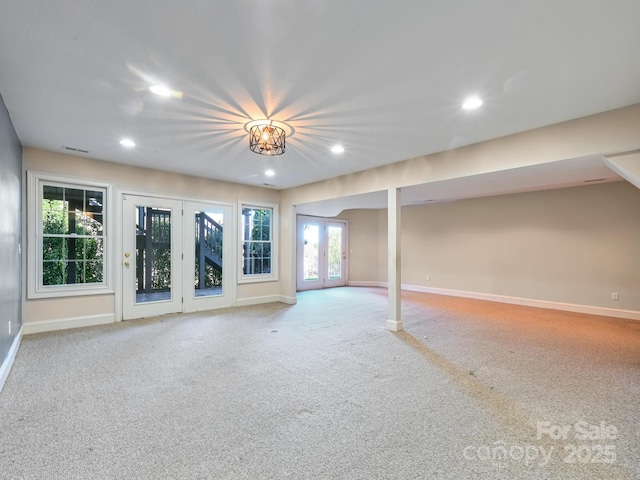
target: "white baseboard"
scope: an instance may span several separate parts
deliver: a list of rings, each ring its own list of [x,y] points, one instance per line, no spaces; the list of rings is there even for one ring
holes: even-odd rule
[[[53,331],[106,324],[115,323],[115,314],[102,314],[100,315],[94,315],[78,317],[74,317],[59,319],[44,321],[27,322],[23,324],[24,335]]]
[[[558,302],[508,296],[475,292],[461,291],[458,290],[402,284],[403,290],[476,299],[534,307],[588,314],[636,320],[640,320],[640,311],[626,310],[603,307]]]
[[[347,286],[362,287],[379,287],[388,288],[388,283],[386,282],[364,281],[349,281]]]
[[[634,320],[640,320],[640,311],[618,309],[603,307],[557,302],[516,297],[501,295],[457,290],[433,287],[428,287],[415,285],[403,284],[401,286],[402,290],[451,296],[484,300],[510,304],[566,311]],[[388,288],[388,282],[362,281],[349,282],[349,286],[370,287],[377,287]]]
[[[7,356],[4,361],[0,366],[0,393],[8,377],[13,364],[20,346],[23,334],[23,328],[21,328],[14,340],[10,349]]]
[[[269,303],[279,302],[287,304],[293,305],[297,303],[296,297],[292,297],[281,295],[269,295],[265,296],[242,298],[238,298],[235,303],[236,306],[246,306]]]
[[[389,319],[387,321],[387,329],[394,332],[398,332],[403,330],[403,328],[402,321],[401,321]]]
[[[278,301],[289,305],[294,305],[297,303],[297,299],[295,296],[291,297],[290,296],[280,295]]]

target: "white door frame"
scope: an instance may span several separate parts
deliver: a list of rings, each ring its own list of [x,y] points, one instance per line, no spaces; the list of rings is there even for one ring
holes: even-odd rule
[[[162,194],[129,190],[118,191],[117,199],[116,222],[121,227],[121,241],[116,244],[116,254],[118,258],[119,271],[116,282],[116,321],[173,313],[198,311],[202,310],[235,306],[237,301],[236,269],[232,267],[236,264],[235,250],[234,246],[236,242],[236,205],[222,202],[204,201]],[[225,269],[223,275],[224,296],[210,302],[205,299],[194,303],[189,301],[188,296],[194,294],[187,288],[181,290],[179,301],[180,309],[175,308],[176,302],[170,310],[167,305],[155,307],[158,311],[151,309],[147,312],[139,312],[132,317],[130,312],[124,312],[134,301],[124,293],[124,286],[130,282],[125,279],[125,253],[129,251],[129,262],[132,267],[133,252],[127,249],[131,244],[125,246],[125,239],[127,224],[125,218],[125,197],[153,199],[180,204],[180,222],[179,229],[172,228],[172,232],[180,235],[180,252],[179,259],[182,265],[176,265],[172,276],[176,274],[180,275],[180,287],[184,286],[183,280],[186,276],[184,272],[188,259],[182,260],[183,255],[187,256],[183,246],[191,244],[191,238],[187,238],[188,235],[196,236],[192,229],[184,222],[183,210],[197,206],[207,210],[212,206],[222,208],[225,213],[224,247],[223,262],[230,267]],[[174,258],[178,259],[177,254]]]
[[[235,294],[234,283],[234,274],[235,270],[233,260],[234,232],[233,209],[231,205],[217,203],[186,201],[184,203],[183,232],[184,258],[183,262],[184,294],[184,312],[192,312],[233,306]],[[204,296],[197,296],[194,283],[195,247],[195,215],[196,211],[215,211],[224,215],[223,229],[222,282],[222,291],[220,295]]]
[[[326,219],[324,223],[324,248],[325,252],[324,271],[325,275],[324,282],[324,287],[327,288],[345,286],[347,282],[347,263],[348,223],[346,220]],[[330,227],[338,227],[342,229],[341,261],[341,271],[340,278],[336,279],[330,279],[328,270],[329,266],[329,245],[330,237],[328,231]]]
[[[183,296],[182,291],[183,282],[181,265],[182,261],[182,201],[142,195],[122,194],[122,250],[121,255],[122,277],[122,314],[124,320],[182,312],[183,308],[182,301]],[[135,206],[144,206],[171,209],[171,290],[169,299],[139,303],[136,299],[135,283],[136,279],[136,245]]]

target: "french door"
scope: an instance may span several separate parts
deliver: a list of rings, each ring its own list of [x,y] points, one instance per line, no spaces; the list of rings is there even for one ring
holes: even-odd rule
[[[346,285],[346,278],[347,226],[346,221],[333,220],[315,217],[298,216],[297,227],[297,291],[342,286]]]
[[[189,202],[126,194],[123,197],[123,238],[122,279],[123,319],[130,319],[232,306],[232,281],[231,254],[232,214],[230,206]]]
[[[123,320],[174,313],[182,311],[182,202],[179,201],[132,195],[123,195],[123,257],[122,261],[123,295]]]
[[[227,205],[185,202],[184,207],[184,258],[183,265],[184,291],[184,304],[183,311],[191,312],[232,306],[232,232],[232,208]]]

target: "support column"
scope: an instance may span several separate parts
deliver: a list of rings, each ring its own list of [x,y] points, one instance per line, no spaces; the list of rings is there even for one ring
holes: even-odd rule
[[[398,188],[390,188],[388,191],[388,313],[387,328],[392,331],[402,331],[401,308],[401,190]]]

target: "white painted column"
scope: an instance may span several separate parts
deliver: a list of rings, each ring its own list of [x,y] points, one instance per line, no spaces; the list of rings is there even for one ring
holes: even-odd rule
[[[390,188],[388,191],[388,313],[387,328],[392,331],[399,331],[403,330],[401,316],[401,190],[398,188]]]

